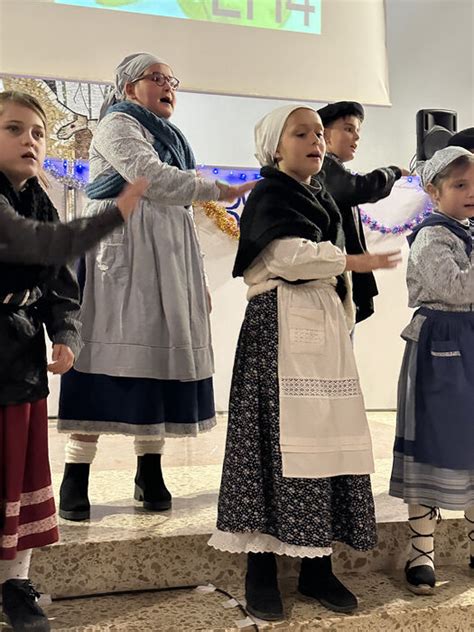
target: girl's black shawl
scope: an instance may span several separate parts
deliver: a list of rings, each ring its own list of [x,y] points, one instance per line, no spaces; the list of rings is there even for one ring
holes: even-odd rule
[[[0,171],[0,195],[4,196],[19,215],[30,219],[47,222],[58,221],[58,215],[51,201],[40,185],[36,178],[31,178],[21,192],[16,192],[6,176]],[[56,269],[50,266],[14,264],[1,263],[0,268],[0,296],[36,287],[41,286],[55,275]]]
[[[329,241],[340,248],[344,249],[344,238],[340,213],[334,201],[326,191],[302,184],[293,178],[273,167],[262,167],[261,172],[262,178],[250,194],[246,203],[241,217],[239,246],[233,270],[233,277],[241,276],[263,249],[275,239],[287,237],[300,237],[316,242]],[[346,290],[344,282],[340,276],[337,289],[339,295],[343,300]]]

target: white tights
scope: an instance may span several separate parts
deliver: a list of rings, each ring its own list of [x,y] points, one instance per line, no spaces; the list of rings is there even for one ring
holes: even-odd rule
[[[409,518],[409,524],[412,535],[412,544],[410,556],[410,567],[414,567],[420,565],[431,565],[434,569],[434,536],[436,524],[439,520],[439,509],[422,505],[410,505],[408,506]],[[465,516],[470,546],[470,555],[474,557],[474,504],[465,509]]]
[[[28,579],[32,549],[26,549],[28,550],[18,551],[15,560],[0,560],[0,585],[10,579]]]
[[[409,519],[409,526],[412,533],[411,538],[410,567],[422,565],[428,565],[434,568],[434,534],[436,525],[439,518],[439,512],[436,508],[423,505],[414,505],[410,504],[408,507]]]
[[[78,438],[78,435],[70,435],[65,449],[66,457],[66,463],[86,463],[91,464],[95,457],[97,450],[97,446],[99,435],[89,435],[86,440]],[[137,456],[142,456],[145,454],[163,454],[165,440],[161,438],[135,437],[134,444],[135,452]]]

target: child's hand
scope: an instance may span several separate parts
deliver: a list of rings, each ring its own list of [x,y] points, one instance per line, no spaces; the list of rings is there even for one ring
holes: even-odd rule
[[[257,182],[255,181],[247,182],[241,185],[229,185],[219,181],[215,181],[220,191],[219,201],[232,202],[237,199],[242,197],[244,194],[253,189]]]
[[[399,168],[401,172],[402,177],[408,176],[410,175],[410,171],[404,168],[399,167]]]
[[[141,198],[147,190],[149,183],[146,178],[139,178],[131,184],[127,184],[116,200],[116,204],[122,215],[125,222],[131,214],[136,208]]]
[[[48,365],[48,371],[54,374],[62,375],[71,369],[74,363],[74,355],[71,349],[67,345],[61,344],[54,344],[53,347],[52,358],[53,362]]]
[[[402,260],[401,254],[400,250],[376,254],[365,253],[358,255],[346,255],[346,270],[361,273],[370,272],[379,269],[389,269],[397,267]]]

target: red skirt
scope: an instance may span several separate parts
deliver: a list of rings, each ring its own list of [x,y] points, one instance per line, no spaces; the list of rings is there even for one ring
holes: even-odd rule
[[[11,560],[15,558],[17,551],[44,546],[59,540],[48,453],[48,426],[46,398],[35,402],[0,407],[0,560]]]

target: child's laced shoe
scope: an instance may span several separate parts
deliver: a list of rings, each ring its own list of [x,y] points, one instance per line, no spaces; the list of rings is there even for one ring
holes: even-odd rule
[[[33,586],[29,579],[10,579],[5,582],[2,587],[3,611],[7,618],[11,626],[15,632],[50,632],[50,627],[48,619],[43,611],[38,604],[38,600],[40,595]]]
[[[438,508],[421,505],[411,505],[410,510],[409,525],[412,532],[411,540],[412,552],[412,556],[405,566],[405,574],[408,589],[415,594],[420,595],[430,595],[434,594],[436,580],[434,564],[434,533],[436,524],[442,519]]]

